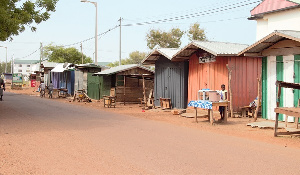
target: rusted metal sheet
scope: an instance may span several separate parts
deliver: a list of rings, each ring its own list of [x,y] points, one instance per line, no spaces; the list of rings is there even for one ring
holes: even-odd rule
[[[251,11],[251,15],[253,16],[259,14],[275,11],[282,9],[290,8],[295,6],[299,5],[299,4],[285,0],[275,0],[277,1],[271,0],[265,0],[261,3]]]
[[[226,67],[226,64],[228,64],[228,58],[226,57],[216,57],[216,62],[209,63],[199,64],[199,60],[195,54],[193,55],[192,55],[189,61],[189,71],[188,92],[188,101],[195,100],[197,100],[198,96],[198,90],[205,89],[221,90],[221,84],[225,84],[226,87],[228,87],[228,71]]]
[[[216,62],[200,64],[198,59],[195,54],[190,57],[189,63],[189,70],[188,93],[188,101],[195,100],[198,98],[198,90],[205,89],[220,90],[222,84],[225,84],[227,91],[228,89],[228,70],[226,65],[228,64],[229,68],[232,69],[232,74],[231,85],[233,98],[232,102],[234,111],[238,111],[240,107],[247,106],[257,97],[258,93],[257,94],[258,86],[257,79],[261,74],[261,70],[262,62],[261,58],[257,57],[253,57],[221,56],[216,56]]]
[[[258,93],[258,82],[257,77],[261,77],[262,65],[262,58],[258,57],[229,57],[228,60],[228,65],[231,70],[232,68],[232,78],[231,83],[232,95],[233,99],[232,101],[233,105],[233,109],[234,111],[238,111],[240,107],[247,106],[257,97]]]

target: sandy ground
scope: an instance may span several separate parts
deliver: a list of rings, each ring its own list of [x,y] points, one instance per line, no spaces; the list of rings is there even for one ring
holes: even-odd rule
[[[273,137],[274,131],[273,129],[265,129],[253,128],[247,125],[248,123],[253,122],[253,118],[229,118],[227,123],[217,122],[212,126],[208,121],[207,117],[201,117],[208,113],[204,110],[198,110],[198,116],[200,116],[197,123],[195,122],[195,118],[190,118],[182,117],[179,115],[174,115],[169,111],[158,109],[147,110],[143,110],[138,104],[126,104],[125,106],[122,104],[117,104],[116,108],[107,108],[103,106],[103,102],[101,99],[100,101],[94,100],[90,103],[78,102],[74,102],[66,98],[55,98],[55,94],[52,100],[57,101],[64,103],[71,103],[71,104],[84,106],[88,108],[92,108],[117,113],[123,114],[139,118],[143,118],[160,122],[164,122],[185,127],[193,128],[206,131],[218,133],[260,141],[272,144],[280,145],[285,147],[289,147],[300,148],[300,136],[287,136]],[[35,92],[33,88],[25,88],[22,90],[12,90],[8,88],[7,91],[10,92],[29,95],[34,96],[39,96],[39,92]],[[217,121],[220,117],[218,111],[214,111],[214,116]],[[187,112],[190,113],[196,112],[192,109],[188,109]],[[264,121],[264,119],[259,118],[258,121]]]

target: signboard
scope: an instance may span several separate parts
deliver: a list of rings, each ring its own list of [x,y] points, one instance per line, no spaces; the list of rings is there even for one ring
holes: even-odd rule
[[[13,74],[13,81],[12,79],[13,83],[23,83],[22,76],[22,74],[20,73],[17,73]]]

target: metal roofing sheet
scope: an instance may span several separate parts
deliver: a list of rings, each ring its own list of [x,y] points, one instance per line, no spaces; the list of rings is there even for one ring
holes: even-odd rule
[[[277,1],[271,0],[265,0],[262,2],[252,10],[251,11],[251,15],[253,16],[261,14],[268,13],[275,11],[277,11],[289,8],[294,6],[298,6],[299,4],[300,3],[295,0],[292,3],[291,0],[275,0]]]
[[[95,73],[95,75],[109,75],[114,74],[125,71],[136,68],[140,68],[151,72],[154,73],[154,71],[143,66],[141,66],[137,64],[131,64],[127,65],[122,65],[115,67],[113,67],[109,69],[105,70],[101,72]]]
[[[63,72],[68,69],[69,66],[73,64],[69,63],[65,64],[67,63],[58,63],[56,67],[51,70],[51,72]]]
[[[53,68],[57,66],[59,63],[53,62],[44,61],[41,63],[43,66],[44,67],[51,67],[49,68],[53,67]],[[62,64],[63,64],[63,63],[62,62]]]
[[[284,30],[277,30],[272,33],[268,35],[260,40],[256,42],[250,46],[241,51],[238,55],[241,55],[247,53],[258,53],[265,49],[266,49],[273,45],[279,41],[285,38],[290,39],[295,41],[300,42],[300,31]]]
[[[181,49],[178,48],[159,48],[161,49],[156,49],[151,52],[143,61],[142,59],[142,64],[153,64],[160,56],[164,56],[170,60],[171,60],[176,53]]]
[[[191,56],[197,49],[201,49],[216,56],[236,56],[239,52],[249,46],[245,44],[230,43],[226,42],[206,41],[193,41],[193,42],[189,44],[189,45],[182,49],[172,57],[177,59],[181,57],[185,57],[187,58]]]
[[[14,64],[35,64],[39,62],[39,60],[21,60],[15,59],[14,62]]]

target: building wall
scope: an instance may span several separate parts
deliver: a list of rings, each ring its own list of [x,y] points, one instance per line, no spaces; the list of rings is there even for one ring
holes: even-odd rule
[[[261,58],[253,57],[216,57],[216,62],[200,64],[196,55],[194,55],[190,58],[189,65],[189,72],[188,95],[188,99],[189,101],[198,99],[198,90],[204,89],[219,90],[221,89],[221,85],[225,84],[227,90],[229,91],[228,87],[229,81],[228,69],[226,65],[232,70],[231,82],[232,98],[233,111],[239,111],[240,107],[247,106],[258,96],[258,83],[257,79],[261,74]],[[228,100],[230,94],[228,92]]]
[[[257,31],[256,40],[259,40],[264,37],[271,33],[275,30],[293,30],[300,31],[300,22],[299,24],[300,18],[300,8],[295,8],[297,9],[286,10],[288,11],[282,11],[275,13],[265,14],[263,18],[264,19],[258,19],[257,22]]]
[[[232,99],[233,109],[234,111],[238,111],[241,109],[238,107],[248,106],[258,95],[258,78],[261,77],[262,63],[262,58],[256,57],[228,57],[228,65],[232,72],[231,85],[232,93],[233,101]]]
[[[225,84],[226,88],[227,90],[228,88],[228,70],[226,66],[227,63],[228,65],[228,58],[224,57],[218,57],[216,58],[216,62],[209,63],[199,64],[199,60],[195,53],[194,55],[192,55],[189,61],[189,68],[188,89],[188,101],[195,100],[199,99],[198,98],[198,91],[202,89],[220,90],[222,84]]]
[[[21,74],[26,75],[28,76],[33,73],[34,73],[32,70],[33,65],[36,65],[34,64],[14,64],[14,73],[23,73]]]
[[[175,108],[186,108],[188,103],[187,99],[188,87],[188,62],[172,62],[168,59],[162,56],[156,61],[155,66],[154,92],[154,96],[155,100],[154,102],[156,106],[160,106],[160,97],[165,98],[171,98],[172,107]]]

